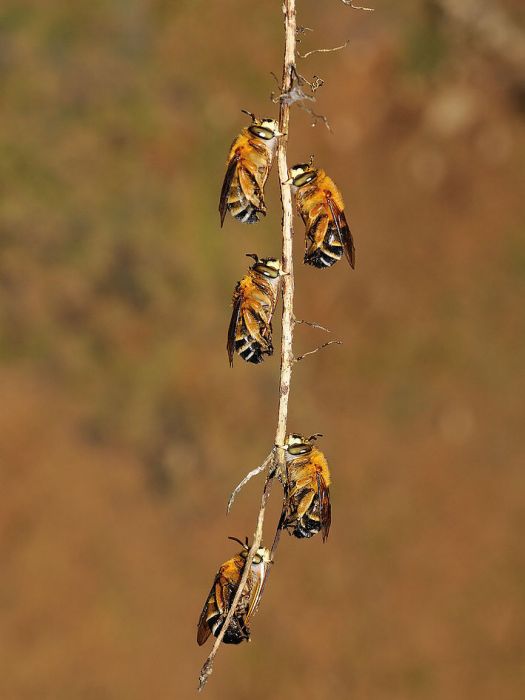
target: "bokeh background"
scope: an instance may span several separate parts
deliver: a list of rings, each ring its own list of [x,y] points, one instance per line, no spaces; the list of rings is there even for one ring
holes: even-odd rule
[[[217,203],[229,143],[246,120],[240,108],[274,116],[272,70],[280,75],[283,43],[281,2],[174,0],[3,0],[0,10],[0,503],[0,699],[7,700],[137,700],[193,697],[205,653],[194,641],[198,616],[218,565],[236,550],[226,537],[252,534],[262,482],[250,483],[226,519],[225,502],[233,485],[264,458],[272,443],[276,420],[278,357],[258,367],[226,363],[225,338],[233,287],[248,265],[244,253],[278,254],[280,211],[275,171],[267,192],[270,215],[255,228],[228,221],[220,231]],[[357,270],[351,273],[345,262],[324,273],[302,266],[303,226],[296,224],[296,315],[329,326],[344,345],[327,348],[297,366],[293,380],[289,427],[307,434],[320,431],[333,474],[333,525],[328,544],[284,538],[249,644],[222,648],[206,693],[209,698],[512,700],[523,697],[525,686],[525,409],[525,187],[525,13],[521,0],[373,2],[375,13],[353,11],[337,0],[299,0],[299,24],[316,30],[302,36],[301,51],[351,42],[344,52],[314,55],[298,63],[301,74],[326,80],[313,108],[329,117],[332,134],[295,106],[290,131],[290,162],[316,155],[344,192],[357,247]],[[297,328],[297,354],[327,339],[319,330]],[[280,497],[276,487],[268,519],[268,538],[277,519]]]

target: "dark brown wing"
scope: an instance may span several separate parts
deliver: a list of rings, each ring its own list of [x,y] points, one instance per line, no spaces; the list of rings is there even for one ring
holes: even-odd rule
[[[318,494],[319,504],[319,512],[323,542],[325,542],[329,533],[331,522],[331,507],[329,489],[324,479],[321,474],[317,473]]]
[[[238,284],[234,294],[232,314],[228,330],[227,343],[227,349],[230,365],[230,367],[233,367],[233,360],[235,349],[235,344],[236,332],[241,306],[242,296],[238,289]]]
[[[231,159],[228,164],[220,195],[219,208],[221,223],[222,228],[227,210],[228,197],[233,179],[234,178],[239,160],[239,156],[236,154]]]
[[[348,261],[353,270],[355,267],[355,248],[352,235],[345,217],[344,212],[339,209],[334,201],[331,197],[327,196],[327,200],[336,229]]]
[[[207,598],[199,619],[198,625],[197,640],[198,645],[201,646],[206,642],[211,633],[207,618],[208,614],[209,600],[213,596],[217,580],[217,576],[207,597]]]

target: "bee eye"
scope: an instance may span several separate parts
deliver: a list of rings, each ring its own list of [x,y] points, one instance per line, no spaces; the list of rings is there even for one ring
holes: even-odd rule
[[[292,445],[288,447],[288,451],[290,455],[299,455],[306,454],[312,451],[312,446],[304,443]]]
[[[253,559],[253,563],[256,564],[262,563],[261,562],[262,560],[260,555],[256,554]]]
[[[241,557],[246,559],[248,554],[248,551],[246,550],[242,550],[240,553],[240,555]]]
[[[252,268],[257,272],[265,276],[265,277],[269,277],[274,279],[278,277],[279,271],[266,265],[262,264],[257,264]]]
[[[265,127],[255,125],[251,125],[248,130],[256,137],[266,140],[269,140],[273,138],[275,134],[271,130]]]
[[[310,172],[303,173],[297,176],[293,180],[293,184],[297,187],[301,187],[315,180],[317,176],[317,172],[313,171],[308,171]]]

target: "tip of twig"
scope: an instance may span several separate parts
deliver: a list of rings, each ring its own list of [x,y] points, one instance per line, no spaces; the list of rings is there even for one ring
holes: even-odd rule
[[[208,661],[206,661],[201,670],[199,675],[199,679],[198,692],[201,692],[205,687],[209,677],[213,673],[213,668],[212,664]]]

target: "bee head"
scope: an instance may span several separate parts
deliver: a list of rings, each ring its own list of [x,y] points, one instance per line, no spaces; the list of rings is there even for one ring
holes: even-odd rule
[[[256,254],[247,254],[248,257],[252,257],[256,262],[251,266],[251,269],[260,274],[271,279],[275,279],[279,277],[281,270],[280,264],[278,260],[274,258],[267,258],[259,259]]]
[[[270,562],[270,551],[263,547],[259,547],[256,552],[253,559],[253,564],[260,564],[261,562],[268,563]],[[231,536],[227,538],[239,543],[243,548],[240,553],[240,556],[244,559],[246,559],[248,555],[250,547],[248,543],[248,539],[247,536],[244,543],[240,539]]]
[[[312,451],[312,447],[309,443],[308,438],[299,434],[292,434],[288,436],[286,447],[289,455],[296,456],[306,454]]]
[[[278,128],[278,124],[276,120],[268,118],[259,119],[252,113],[245,110],[241,110],[252,118],[252,124],[248,129],[251,134],[257,137],[268,141],[276,137],[281,135]]]
[[[253,564],[260,564],[261,562],[266,563],[270,563],[270,552],[267,548],[259,547],[253,559]]]
[[[300,187],[309,183],[315,180],[318,174],[318,170],[312,167],[313,159],[312,156],[309,163],[303,163],[294,165],[289,172],[292,183],[295,187]]]

